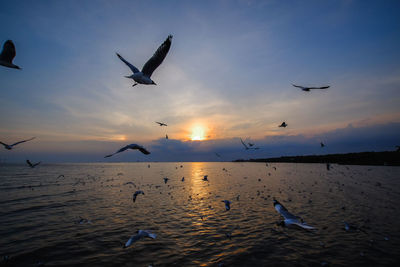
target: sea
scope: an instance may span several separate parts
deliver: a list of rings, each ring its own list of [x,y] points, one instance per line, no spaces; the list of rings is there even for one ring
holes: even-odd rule
[[[378,166],[351,166],[331,164],[330,169],[324,164],[203,162],[175,162],[171,163],[149,162],[134,163],[42,164],[34,168],[20,164],[0,164],[0,266],[230,266],[400,266],[400,167]],[[279,200],[292,214],[300,217],[315,230],[281,226],[282,216],[274,209],[273,199]],[[146,230],[157,235],[155,239],[144,237],[125,249],[124,244],[140,230]],[[230,210],[226,210],[224,200],[230,200]],[[144,191],[133,200],[133,193],[139,190]]]

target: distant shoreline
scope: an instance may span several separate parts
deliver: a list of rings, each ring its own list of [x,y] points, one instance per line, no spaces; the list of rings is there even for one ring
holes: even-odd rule
[[[232,162],[270,162],[293,163],[333,163],[345,165],[364,165],[387,166],[400,166],[400,152],[396,151],[384,151],[382,152],[363,152],[355,153],[337,154],[315,155],[293,156],[287,156],[271,158],[249,159],[241,159],[235,160]]]

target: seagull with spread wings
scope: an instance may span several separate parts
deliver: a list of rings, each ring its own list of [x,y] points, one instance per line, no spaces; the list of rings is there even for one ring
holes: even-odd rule
[[[315,228],[306,224],[301,218],[290,213],[281,203],[276,200],[273,200],[273,203],[274,207],[280,215],[284,217],[284,221],[279,224],[287,227],[292,226],[297,226],[307,230],[310,230],[315,229]]]
[[[162,63],[166,56],[169,51],[171,45],[172,35],[169,35],[167,38],[156,51],[152,57],[146,62],[141,71],[140,71],[133,65],[127,61],[120,55],[116,53],[120,60],[124,62],[131,70],[134,73],[130,76],[124,76],[127,78],[131,78],[136,82],[132,86],[139,84],[152,84],[156,85],[156,83],[150,78],[155,69]]]
[[[314,87],[306,87],[293,84],[292,84],[294,87],[301,88],[303,91],[310,92],[311,89],[327,89],[331,86]]]
[[[282,122],[282,124],[277,127],[282,127],[286,128],[288,125],[286,122]]]
[[[22,143],[35,139],[35,137],[33,137],[31,138],[26,140],[20,141],[10,145],[6,144],[2,142],[0,142],[0,144],[4,146],[5,149],[10,150],[15,146],[21,143]]]
[[[42,162],[34,163],[34,164],[29,161],[31,160],[26,160],[26,162],[29,166],[29,167],[33,168],[40,164]]]
[[[132,149],[133,150],[137,149],[141,152],[146,155],[150,154],[150,152],[143,147],[139,145],[135,144],[131,144],[129,145],[128,145],[124,147],[123,147],[114,153],[109,155],[107,155],[103,158],[107,158],[112,156],[116,154],[124,151],[128,149]]]
[[[10,40],[8,40],[4,43],[3,48],[3,49],[0,55],[0,65],[11,68],[20,69],[22,69],[20,67],[12,63],[13,60],[16,55],[16,50],[14,45],[12,41]]]
[[[158,126],[169,126],[167,124],[162,122],[156,122],[158,121],[154,122],[160,125]]]
[[[250,147],[246,145],[246,144],[242,139],[241,137],[240,140],[242,144],[245,148],[245,150],[249,150],[252,149],[257,150],[260,148],[258,147],[251,147],[255,144],[252,144]]]

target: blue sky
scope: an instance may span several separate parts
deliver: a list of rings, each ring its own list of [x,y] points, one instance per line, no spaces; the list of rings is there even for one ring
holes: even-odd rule
[[[37,1],[9,1],[2,4],[0,23],[0,41],[13,40],[17,48],[17,56],[13,62],[22,67],[22,71],[0,68],[0,141],[9,143],[33,136],[38,138],[11,151],[0,150],[0,159],[7,161],[19,161],[28,157],[48,161],[103,161],[102,156],[126,144],[137,143],[145,145],[152,153],[150,158],[131,151],[110,160],[122,161],[149,160],[216,160],[214,152],[225,153],[225,160],[254,156],[261,157],[315,153],[335,153],[366,150],[386,150],[400,144],[400,107],[400,21],[397,16],[400,5],[398,1]],[[123,78],[131,72],[114,54],[118,52],[140,69],[169,34],[174,34],[171,49],[162,65],[151,76],[158,86],[131,86],[133,81]],[[242,150],[239,138],[249,138],[264,149],[250,155]],[[291,83],[306,85],[331,85],[331,89],[306,93],[292,87]],[[207,141],[194,142],[190,140],[195,126],[203,127]],[[334,140],[335,148],[329,145],[325,151],[314,150],[313,144],[329,138]],[[170,125],[166,128],[160,128],[153,121],[165,121]],[[276,126],[285,121],[290,125],[285,130]],[[170,140],[162,139],[168,133]]]

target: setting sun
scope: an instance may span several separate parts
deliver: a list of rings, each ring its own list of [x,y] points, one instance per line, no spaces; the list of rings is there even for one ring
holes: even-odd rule
[[[201,126],[197,126],[199,125],[195,126],[192,129],[191,137],[190,137],[192,141],[198,141],[205,140],[205,129]]]

